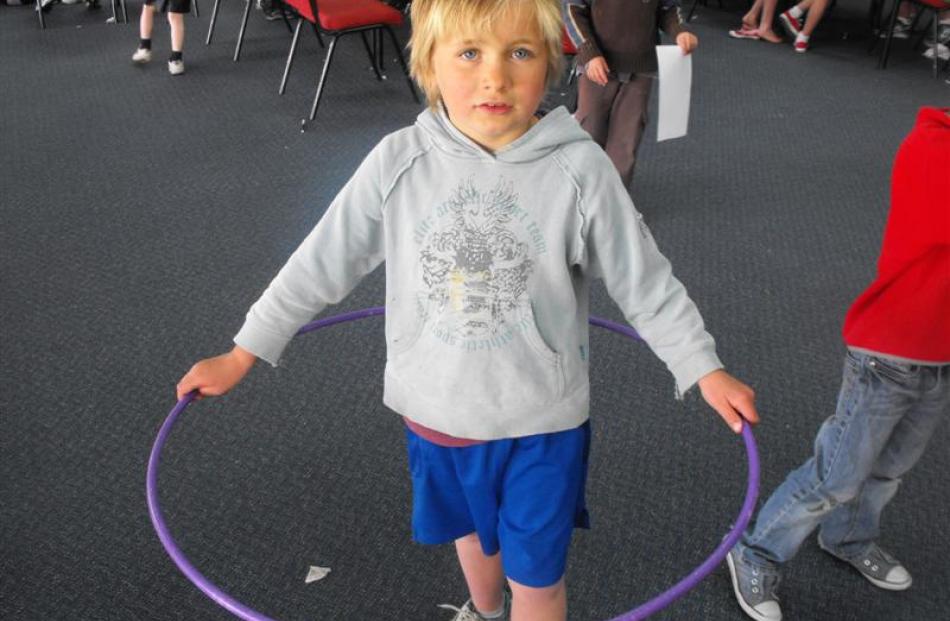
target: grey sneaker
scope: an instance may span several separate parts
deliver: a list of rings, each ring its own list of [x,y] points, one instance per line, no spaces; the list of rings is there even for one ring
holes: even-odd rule
[[[152,57],[152,53],[150,49],[138,47],[131,58],[134,63],[143,64],[150,62]]]
[[[874,585],[885,590],[900,591],[908,589],[912,584],[912,577],[903,565],[895,558],[876,544],[872,544],[867,553],[853,559],[842,558],[821,544],[821,548],[836,558],[850,564]]]
[[[442,604],[437,607],[452,611],[456,613],[451,621],[486,621],[484,617],[477,612],[473,603],[469,600],[460,608],[446,604]],[[510,621],[511,601],[510,592],[506,589],[504,595],[504,614],[500,617],[491,621]]]
[[[182,60],[170,60],[168,63],[168,69],[169,73],[173,76],[183,74],[185,70],[185,66]]]
[[[726,558],[736,598],[741,608],[748,616],[757,621],[781,621],[782,617],[781,609],[778,601],[777,590],[780,580],[779,573],[772,571],[768,571],[743,561],[735,550],[731,550]]]

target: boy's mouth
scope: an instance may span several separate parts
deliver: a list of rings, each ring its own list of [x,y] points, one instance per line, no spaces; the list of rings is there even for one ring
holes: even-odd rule
[[[509,104],[488,102],[477,105],[477,107],[482,110],[491,114],[504,114],[508,112],[513,108]]]

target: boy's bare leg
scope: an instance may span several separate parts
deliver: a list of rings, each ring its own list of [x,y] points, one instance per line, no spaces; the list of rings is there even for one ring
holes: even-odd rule
[[[472,533],[455,541],[457,553],[469,590],[472,601],[478,611],[489,613],[499,609],[504,603],[504,596],[503,592],[505,578],[502,566],[500,553],[487,557],[482,550],[480,541],[476,533]]]
[[[167,16],[171,32],[171,49],[175,52],[182,52],[185,36],[184,15],[180,13],[175,13],[169,12]]]
[[[778,43],[783,41],[782,37],[775,33],[772,28],[777,4],[777,0],[763,0],[760,20],[758,30],[760,38],[773,43]]]
[[[759,23],[759,18],[763,5],[764,0],[756,0],[752,6],[742,19],[742,25],[748,29],[756,29]]]
[[[808,7],[800,5],[800,8],[807,11],[805,23],[802,29],[801,33],[809,38],[817,26],[830,3],[830,0],[806,0]]]
[[[152,29],[153,31],[155,9],[154,5],[144,5],[142,9],[140,20],[140,39],[151,39]]]
[[[521,585],[509,579],[509,583],[512,591],[512,600],[511,621],[566,621],[567,615],[567,602],[566,587],[563,576],[556,584],[548,587],[537,588]]]

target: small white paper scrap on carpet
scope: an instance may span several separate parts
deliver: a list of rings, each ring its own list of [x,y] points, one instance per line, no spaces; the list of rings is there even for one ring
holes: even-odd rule
[[[330,568],[321,567],[315,566],[310,566],[309,571],[305,579],[305,583],[309,584],[309,583],[323,579],[331,571]]]
[[[683,54],[678,45],[663,45],[656,48],[659,64],[659,108],[657,138],[658,142],[684,136],[687,132],[689,116],[692,64],[692,56]]]

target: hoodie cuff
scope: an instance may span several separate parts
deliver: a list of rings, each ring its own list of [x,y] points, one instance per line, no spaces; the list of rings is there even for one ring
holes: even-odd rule
[[[724,367],[714,350],[705,350],[694,354],[674,366],[668,367],[675,379],[676,385],[676,395],[679,400],[704,376],[716,370]]]
[[[578,65],[584,65],[592,59],[603,55],[603,53],[592,39],[589,39],[580,45],[576,56]]]
[[[282,353],[293,336],[285,337],[259,327],[254,320],[249,318],[244,324],[238,333],[233,339],[234,343],[275,367],[278,365]]]

